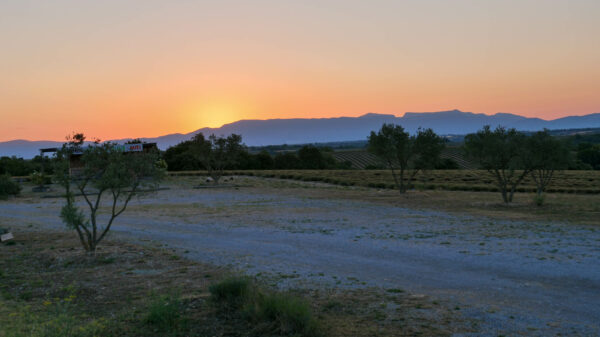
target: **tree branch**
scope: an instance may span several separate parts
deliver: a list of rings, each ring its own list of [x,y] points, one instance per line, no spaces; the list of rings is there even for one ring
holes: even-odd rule
[[[113,205],[111,218],[106,226],[103,231],[101,235],[96,241],[96,245],[100,243],[110,229],[113,222],[116,217],[117,217],[125,211],[129,202],[133,196],[136,192],[139,185],[139,183],[136,183],[131,190],[128,195],[126,199],[122,208],[116,213],[114,212],[116,208],[116,204],[119,196],[120,196],[121,190],[119,189],[116,195],[113,193],[114,198],[113,201]]]

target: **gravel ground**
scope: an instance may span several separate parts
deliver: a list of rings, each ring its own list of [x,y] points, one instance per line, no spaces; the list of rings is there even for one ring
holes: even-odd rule
[[[426,210],[418,210],[360,201],[303,197],[269,188],[252,187],[212,189],[194,189],[188,186],[170,188],[132,201],[130,209],[117,219],[112,235],[159,242],[177,250],[189,258],[234,268],[253,275],[259,274],[282,287],[335,287],[339,288],[376,287],[400,289],[429,296],[454,307],[458,313],[480,331],[463,335],[573,335],[600,336],[600,230],[570,224],[505,221]],[[34,226],[38,228],[64,229],[57,215],[62,204],[62,199],[27,198],[0,202],[0,225]]]

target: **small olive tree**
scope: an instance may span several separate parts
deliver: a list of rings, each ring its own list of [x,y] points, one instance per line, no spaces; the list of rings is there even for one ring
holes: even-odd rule
[[[499,189],[506,204],[512,202],[514,194],[518,186],[531,171],[531,167],[529,167],[525,164],[526,148],[526,136],[518,132],[514,129],[507,129],[503,127],[497,127],[494,131],[488,126],[484,126],[484,128],[476,133],[469,134],[465,136],[464,149],[467,156],[477,161],[482,169],[487,170],[496,181],[496,185]]]
[[[213,179],[214,183],[217,184],[227,168],[232,167],[239,161],[240,155],[244,150],[245,147],[242,143],[242,139],[241,135],[233,134],[227,137],[218,137],[213,134],[206,139],[202,133],[198,133],[191,139],[190,151],[193,157],[202,163],[208,172],[209,176]]]
[[[416,135],[411,136],[402,126],[390,124],[384,124],[376,134],[373,130],[368,138],[368,150],[382,160],[391,171],[396,186],[401,193],[406,192],[407,188],[411,186],[412,181],[418,172],[429,169],[433,169],[440,159],[440,155],[445,145],[444,140],[440,137],[431,129],[419,129]]]
[[[60,216],[65,224],[76,231],[82,245],[86,251],[93,252],[109,231],[115,219],[125,211],[130,201],[140,190],[144,186],[156,186],[165,175],[166,171],[160,163],[158,151],[133,153],[124,153],[121,147],[116,144],[109,142],[101,143],[96,140],[92,146],[83,147],[85,136],[81,134],[74,134],[57,154],[56,177],[59,183],[63,185],[65,189],[66,204],[62,208]],[[110,211],[108,219],[103,226],[98,222],[99,211],[103,198],[110,203]],[[88,215],[76,205],[74,191],[79,192],[89,209]],[[80,167],[76,172],[69,170],[69,161],[72,156],[80,156]]]
[[[542,194],[550,184],[556,171],[568,168],[571,161],[571,156],[569,151],[564,142],[550,135],[548,131],[544,130],[536,133],[527,138],[526,145],[526,153],[523,159],[525,164],[531,171],[531,176],[536,184],[536,191],[538,196],[541,196]]]

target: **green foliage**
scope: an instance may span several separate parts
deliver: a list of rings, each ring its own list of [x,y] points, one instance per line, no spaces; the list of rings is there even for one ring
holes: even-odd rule
[[[171,147],[166,150],[164,154],[164,159],[168,165],[169,171],[177,171],[200,170],[204,170],[206,169],[199,159],[194,156],[190,153],[191,145],[192,145],[191,141],[186,141]]]
[[[531,167],[526,167],[525,158],[527,154],[526,147],[526,137],[514,129],[506,129],[501,126],[492,131],[489,126],[485,126],[483,129],[475,133],[465,136],[464,149],[467,156],[477,161],[482,168],[488,171],[495,180],[497,186],[500,190],[505,203],[511,202],[517,187],[525,177],[531,170]],[[517,174],[516,169],[525,168]]]
[[[87,228],[89,227],[89,221],[83,211],[74,205],[74,199],[71,194],[66,205],[61,208],[60,216],[64,224],[70,229]]]
[[[30,305],[25,305],[21,302],[13,303],[0,301],[0,306],[5,310],[12,308],[7,315],[8,319],[0,327],[0,336],[15,337],[89,337],[105,335],[106,323],[104,319],[92,319],[82,314],[77,313],[70,301],[72,298],[44,301],[44,310],[42,311],[32,309]],[[0,315],[2,311],[0,308]]]
[[[217,302],[223,302],[232,306],[240,305],[245,301],[251,290],[251,281],[245,277],[231,277],[210,286],[209,290],[211,294],[211,299]]]
[[[448,158],[443,158],[445,159],[441,159],[435,166],[435,169],[442,170],[455,170],[460,169],[459,165],[458,164],[454,159]]]
[[[412,137],[414,144],[414,150],[416,158],[414,160],[414,167],[419,170],[430,170],[435,168],[439,164],[441,152],[445,147],[445,141],[431,129],[427,129],[420,129],[417,131],[417,135]]]
[[[295,152],[284,152],[280,153],[277,153],[274,158],[274,168],[279,169],[285,169],[287,170],[292,169],[298,169],[302,166],[300,160]]]
[[[577,152],[577,159],[582,163],[588,167],[595,170],[600,170],[600,144],[583,143],[578,145]]]
[[[254,162],[253,168],[258,169],[272,169],[274,166],[274,160],[272,156],[267,152],[263,150],[259,153],[253,156]]]
[[[269,332],[273,334],[282,335],[317,336],[319,331],[317,323],[313,316],[309,305],[304,301],[288,294],[280,293],[274,293],[270,294],[260,294],[253,299],[253,301],[247,303],[244,310],[251,320],[256,323],[267,322]]]
[[[255,332],[261,335],[289,335],[310,337],[319,335],[319,330],[317,322],[313,316],[309,305],[304,301],[294,296],[282,293],[265,292],[245,277],[231,277],[209,287],[211,294],[211,299],[217,304],[228,310],[239,310],[255,327]]]
[[[568,142],[576,145],[579,144],[600,144],[600,132],[598,132],[598,129],[593,129],[595,130],[591,130],[573,135],[568,137],[567,140]]]
[[[37,186],[42,186],[46,184],[50,184],[51,182],[51,177],[50,177],[46,175],[41,172],[34,170],[30,176],[30,179],[33,184]]]
[[[240,156],[245,150],[245,145],[242,144],[242,139],[240,135],[233,134],[226,137],[218,137],[213,134],[206,139],[201,132],[192,138],[188,153],[199,161],[207,170],[215,183],[218,184],[219,179],[223,176],[224,170],[230,167],[234,167],[239,161]]]
[[[0,199],[5,199],[9,197],[10,196],[15,196],[19,194],[21,190],[21,189],[20,185],[11,178],[11,176],[5,174],[1,174],[3,175],[0,175]]]
[[[275,169],[333,169],[337,168],[346,169],[351,167],[350,163],[339,163],[334,159],[331,148],[321,148],[310,145],[302,146],[296,151],[279,152],[273,156],[264,149],[255,154],[249,153],[246,146],[241,143],[241,136],[233,135],[226,137],[217,137],[213,135],[206,139],[203,134],[198,134],[192,140],[183,142],[166,150],[164,157],[170,171],[201,170],[207,170],[214,180],[218,181],[223,170],[241,169],[245,170],[254,169],[262,170]]]
[[[302,169],[324,169],[331,168],[335,167],[335,159],[328,153],[312,145],[306,145],[301,148],[298,152],[298,156],[300,163]]]
[[[526,139],[523,159],[524,167],[531,170],[531,175],[536,184],[538,196],[542,194],[550,184],[556,170],[560,170],[568,168],[571,162],[570,153],[568,149],[564,143],[555,137],[551,136],[547,130],[532,134]]]
[[[61,211],[61,218],[68,227],[76,230],[83,247],[89,251],[95,251],[96,247],[109,231],[114,220],[125,211],[130,200],[143,187],[155,187],[166,174],[166,170],[159,160],[158,151],[127,153],[123,153],[116,144],[109,142],[101,144],[97,141],[90,147],[82,148],[85,138],[84,134],[74,134],[57,154],[57,162],[55,166],[55,176],[58,182],[65,187],[66,204]],[[97,221],[102,198],[106,193],[112,198],[109,219],[104,227],[100,227]],[[90,210],[88,218],[75,204],[73,189],[74,187],[83,197]],[[69,167],[69,159],[79,158],[80,167],[75,171]],[[96,194],[95,200],[91,195]]]
[[[522,150],[525,143],[525,136],[519,133],[514,129],[507,129],[503,127],[499,127],[492,131],[489,126],[485,126],[484,128],[476,133],[468,134],[465,138],[464,148],[467,155],[478,162],[481,168],[488,170],[494,170],[498,169],[505,170],[515,170],[523,167],[524,152]]]
[[[380,158],[388,167],[391,171],[396,185],[400,192],[404,193],[411,184],[412,180],[419,171],[433,169],[440,161],[440,155],[445,146],[442,138],[435,134],[432,129],[419,129],[416,135],[412,136],[404,130],[402,126],[390,124],[384,124],[377,133],[372,132],[368,138],[368,151]],[[398,175],[395,173],[398,169]]]
[[[144,320],[145,323],[152,326],[159,331],[165,332],[170,331],[175,331],[178,327],[178,326],[184,322],[182,315],[183,307],[180,298],[174,295],[163,295],[159,296],[155,296],[148,307],[148,312]]]
[[[52,167],[53,159],[46,157],[40,157],[39,155],[30,160],[26,160],[22,158],[18,158],[14,156],[10,157],[4,156],[0,158],[0,175],[5,174],[13,176],[28,176],[35,171],[42,171],[42,166],[44,172],[48,174],[52,174]]]

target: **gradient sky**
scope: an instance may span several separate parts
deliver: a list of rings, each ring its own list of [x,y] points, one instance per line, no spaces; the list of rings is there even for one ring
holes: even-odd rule
[[[0,141],[19,138],[60,140],[73,131],[84,131],[88,136],[103,139],[155,136],[176,132],[189,132],[205,126],[215,127],[240,119],[353,116],[371,112],[401,115],[407,111],[434,111],[455,109],[488,114],[507,112],[550,119],[563,116],[600,112],[600,0],[431,0],[397,1],[321,0],[316,1],[256,0],[248,1],[58,0],[49,1],[1,0],[0,5]]]

